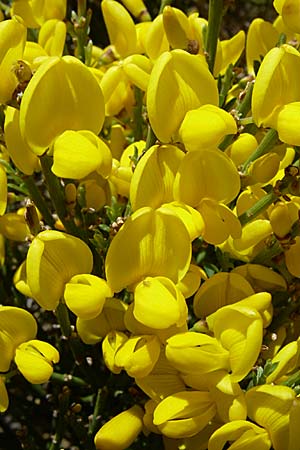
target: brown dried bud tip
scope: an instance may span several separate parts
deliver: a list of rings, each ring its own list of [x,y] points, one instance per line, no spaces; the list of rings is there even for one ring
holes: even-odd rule
[[[35,205],[29,200],[28,200],[26,204],[26,207],[24,215],[25,220],[29,228],[32,235],[35,236],[41,231],[41,227],[40,222]]]
[[[189,40],[188,42],[187,49],[188,53],[197,55],[199,51],[199,42],[196,40]]]
[[[291,165],[290,165],[285,168],[285,174],[286,176],[290,176],[295,177],[299,175],[299,168],[295,166]]]

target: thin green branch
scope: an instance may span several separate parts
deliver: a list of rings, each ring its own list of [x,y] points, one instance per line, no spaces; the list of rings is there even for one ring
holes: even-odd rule
[[[40,159],[41,164],[43,172],[47,185],[51,200],[55,208],[56,212],[64,227],[67,232],[71,234],[82,238],[82,234],[80,229],[76,227],[72,218],[70,218],[68,211],[67,212],[63,189],[59,179],[57,178],[51,170],[52,164],[52,158],[44,154]]]
[[[44,198],[39,190],[33,177],[34,176],[23,177],[23,181],[29,193],[31,199],[42,215],[43,218],[47,225],[48,225],[52,228],[54,227],[55,221],[52,215]]]
[[[223,0],[210,0],[209,4],[208,23],[208,27],[206,39],[206,51],[208,55],[208,64],[210,72],[213,73],[214,69],[219,33],[222,20],[223,12]]]

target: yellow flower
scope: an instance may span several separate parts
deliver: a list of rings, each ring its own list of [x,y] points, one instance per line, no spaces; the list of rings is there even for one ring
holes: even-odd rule
[[[11,99],[14,91],[17,86],[18,81],[12,70],[15,63],[22,58],[26,40],[27,32],[23,22],[20,18],[14,17],[11,20],[7,20],[0,22],[0,32],[1,36],[0,51],[0,76],[1,80],[0,91],[0,103],[6,103]]]
[[[180,163],[185,154],[175,146],[171,145],[155,145],[149,149],[139,162],[133,174],[130,186],[130,199],[132,207],[134,211],[144,206],[150,206],[155,209],[163,204],[173,200],[173,185],[176,173]]]
[[[102,311],[106,298],[112,297],[113,293],[106,281],[94,275],[86,274],[80,274],[72,277],[65,287],[63,295],[65,301],[69,309],[75,314],[82,319],[88,320],[96,318]]]
[[[97,134],[101,131],[104,119],[104,102],[101,89],[97,81],[88,68],[76,58],[71,56],[49,57],[37,70],[29,82],[22,99],[20,110],[20,127],[21,133],[30,147],[36,154],[41,155],[52,143],[54,139],[66,130],[89,130]]]
[[[133,16],[140,20],[151,20],[151,18],[143,1],[144,0],[121,0],[124,5],[130,12]]]
[[[216,82],[208,69],[206,62],[199,56],[190,54],[182,50],[175,50],[163,53],[156,61],[150,76],[147,92],[147,107],[150,123],[157,138],[165,143],[170,142],[176,135],[184,117],[187,112],[200,106],[209,103],[214,105],[218,105],[218,92]]]
[[[184,324],[187,319],[187,308],[185,300],[182,294],[171,280],[165,277],[147,277],[137,285],[134,291],[134,305],[133,314],[138,321],[147,326],[156,329],[164,329],[174,325],[180,326]]]
[[[216,430],[209,439],[208,450],[222,450],[227,442],[233,443],[228,447],[228,450],[238,448],[241,450],[249,450],[255,448],[258,450],[269,450],[272,445],[268,432],[255,424],[245,420],[234,420],[234,421],[227,423]]]
[[[218,107],[217,106],[208,104],[187,112],[179,130],[179,134],[180,140],[184,143],[186,150],[191,151],[217,147],[225,136],[229,134],[236,134],[237,130],[237,125],[232,115]]]
[[[5,385],[3,377],[0,376],[0,413],[2,413],[6,411],[8,407],[9,403],[8,394]]]
[[[138,336],[131,336],[118,350],[115,357],[115,365],[125,369],[129,376],[134,377],[142,378],[150,374],[158,359],[160,354],[160,349],[161,345],[159,339],[153,335],[142,335]]]
[[[19,15],[23,18],[25,22],[27,27],[31,28],[35,28],[39,27],[46,21],[50,19],[54,19],[63,20],[66,14],[66,0],[17,0],[12,2],[12,6],[13,14]]]
[[[205,281],[197,292],[194,297],[193,307],[195,315],[200,318],[204,318],[216,311],[223,306],[237,302],[248,296],[249,296],[255,293],[248,281],[243,276],[230,272],[232,273],[219,272]]]
[[[9,371],[10,363],[14,357],[16,348],[21,344],[35,338],[37,331],[37,325],[35,320],[31,314],[23,309],[9,306],[0,306],[0,348],[1,352],[0,371],[5,372]]]
[[[253,68],[254,61],[260,62],[262,56],[263,57],[275,46],[279,39],[279,34],[275,27],[271,23],[260,18],[257,18],[252,21],[250,25],[247,33],[246,50],[246,57],[248,73],[254,74],[254,66]]]
[[[5,117],[5,122],[4,127],[7,150],[11,159],[18,169],[26,175],[31,175],[38,166],[38,157],[32,151],[21,135],[19,121],[19,111],[15,108],[8,106],[6,110]]]
[[[207,374],[216,371],[223,370],[229,370],[229,353],[215,338],[204,334],[190,331],[185,333],[180,333],[170,337],[167,341],[166,352],[166,356],[169,362],[178,370],[186,374]]]
[[[174,187],[174,198],[193,207],[197,208],[202,199],[210,199],[227,204],[238,195],[240,188],[240,178],[237,170],[230,158],[219,150],[210,150],[206,149],[201,151],[189,152],[185,155],[179,167],[175,178]]]
[[[92,345],[101,341],[109,332],[114,330],[125,331],[127,327],[125,325],[124,320],[124,316],[127,309],[127,305],[116,298],[106,298],[101,313],[92,319],[85,319],[78,317],[76,323],[77,332],[84,343]]]
[[[73,236],[60,232],[52,230],[48,230],[40,233],[36,236],[31,245],[28,252],[26,262],[27,283],[34,299],[44,308],[48,310],[54,310],[62,297],[66,285],[74,275],[91,272],[93,264],[93,259],[92,254],[88,246],[81,240]]]
[[[109,67],[102,77],[100,82],[100,86],[103,92],[104,99],[105,105],[105,114],[109,116],[114,116],[119,114],[124,108],[130,110],[131,110],[133,106],[135,101],[133,91],[130,82],[129,78],[126,73],[122,64],[117,63]]]
[[[289,45],[285,44],[280,47],[273,48],[266,55],[259,69],[254,86],[252,100],[252,113],[255,123],[259,126],[263,125],[276,128],[277,117],[282,107],[289,104],[300,100],[300,88],[297,82],[300,71],[300,56],[298,51]]]
[[[103,358],[105,363],[109,370],[115,374],[119,374],[123,367],[116,364],[116,355],[118,351],[122,346],[128,339],[127,335],[120,331],[110,331],[106,336],[102,342],[102,346]]]
[[[56,19],[51,19],[44,22],[39,32],[38,39],[38,44],[45,49],[49,56],[62,56],[64,48],[66,36],[66,25],[63,21]]]
[[[268,385],[262,385],[253,388],[246,392],[246,399],[249,418],[268,431],[273,446],[275,450],[294,450],[298,447],[295,443],[295,439],[298,434],[298,430],[293,425],[292,430],[294,434],[290,433],[290,426],[295,424],[290,423],[290,413],[294,407],[296,394],[292,389],[286,386]],[[293,442],[293,446],[288,445]]]
[[[288,269],[291,274],[296,277],[300,277],[300,261],[299,257],[300,243],[300,238],[298,235],[295,239],[295,242],[291,245],[289,249],[285,251],[285,261]]]
[[[54,163],[51,169],[56,176],[66,178],[81,179],[96,171],[101,175],[107,179],[111,171],[112,163],[112,157],[109,147],[95,134],[91,131],[87,130],[75,131],[67,130],[56,138],[53,145],[53,157]]]
[[[271,269],[262,265],[256,264],[244,264],[233,269],[231,273],[241,274],[251,285],[255,292],[267,291],[270,292],[278,290],[283,290],[283,291],[287,289],[287,284],[283,276]]]
[[[216,406],[209,392],[191,391],[183,391],[169,396],[160,402],[154,411],[153,422],[163,434],[169,437],[174,438],[189,437],[194,435],[203,429],[216,414]]]
[[[191,252],[190,238],[186,228],[182,221],[174,214],[161,208],[154,210],[149,207],[139,208],[132,216],[130,216],[126,221],[112,241],[107,253],[105,264],[106,276],[108,283],[114,292],[118,292],[125,288],[139,282],[147,276],[153,277],[158,276],[166,277],[175,283],[182,279],[186,273],[190,264]],[[180,240],[177,239],[180,234]]]
[[[94,441],[97,450],[124,450],[130,446],[142,430],[143,426],[143,420],[144,410],[139,406],[134,404],[134,406],[123,412],[117,415],[103,425],[96,434]]]
[[[282,17],[284,24],[291,30],[296,33],[300,33],[300,27],[299,23],[300,17],[300,6],[298,0],[274,0],[273,3],[275,9]]]
[[[270,293],[258,293],[236,303],[222,307],[206,318],[210,330],[213,330],[215,337],[220,343],[229,353],[229,362],[231,370],[231,376],[232,380],[237,382],[243,379],[247,375],[254,365],[261,350],[262,339],[263,335],[263,325],[262,314],[266,308],[270,305],[271,297]]]
[[[4,213],[5,214],[7,203],[7,179],[6,172],[3,166],[1,164],[0,166],[0,215],[1,217]]]
[[[59,352],[51,345],[49,343],[34,339],[21,344],[17,347],[15,357],[15,363],[22,374],[31,384],[39,384],[44,383],[49,380],[53,372],[53,364],[58,363],[59,361]]]
[[[102,11],[105,23],[111,43],[114,47],[118,55],[123,58],[136,52],[137,40],[136,32],[134,23],[130,15],[120,3],[112,0],[102,0],[101,5]]]
[[[287,375],[291,373],[299,367],[300,357],[300,337],[297,341],[293,341],[282,347],[272,360],[272,363],[279,363],[275,369],[267,378],[266,383],[272,383],[275,381],[279,380],[282,376]]]

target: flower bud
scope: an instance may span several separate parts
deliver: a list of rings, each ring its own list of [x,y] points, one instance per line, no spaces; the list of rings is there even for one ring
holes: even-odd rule
[[[17,347],[14,360],[18,368],[24,377],[32,384],[42,384],[49,380],[53,372],[53,364],[59,362],[59,352],[51,345],[49,343],[34,339],[27,342],[23,343]]]
[[[112,419],[105,423],[96,434],[94,441],[97,450],[125,450],[131,445],[143,428],[143,420],[144,410],[139,406],[134,404],[134,406],[112,418]]]

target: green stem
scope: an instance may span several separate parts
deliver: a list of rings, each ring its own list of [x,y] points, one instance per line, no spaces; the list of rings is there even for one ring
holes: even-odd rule
[[[80,17],[84,17],[86,14],[86,0],[78,0],[78,7],[77,9],[79,19]]]
[[[172,4],[172,0],[161,0],[161,4],[160,6],[159,13],[160,15],[163,11],[164,7]]]
[[[69,312],[67,307],[65,303],[61,301],[55,311],[56,316],[59,324],[61,328],[62,336],[66,338],[68,342],[71,351],[74,358],[75,363],[81,371],[82,373],[91,385],[97,385],[97,382],[90,368],[87,363],[85,356],[83,347],[76,334],[74,337],[69,316]]]
[[[70,399],[70,391],[68,387],[64,386],[59,396],[59,406],[58,417],[55,428],[55,435],[50,446],[50,450],[58,450],[61,448],[60,444],[64,434],[65,422],[66,413],[67,413],[69,407]]]
[[[243,166],[243,172],[246,172],[247,169],[251,163],[268,152],[278,141],[278,135],[276,130],[272,129],[270,129],[266,134],[255,151],[253,152],[245,162]]]
[[[38,188],[32,175],[27,177],[24,177],[23,180],[30,195],[31,199],[42,215],[43,219],[45,220],[46,224],[53,228],[55,224],[55,221],[52,215],[44,198]]]
[[[253,124],[253,118],[251,117],[244,117],[246,118],[241,118],[239,121],[240,124],[244,126],[246,125]]]
[[[133,110],[134,120],[134,135],[135,141],[140,141],[143,137],[143,118],[142,114],[143,102],[143,91],[137,87],[134,88],[134,89],[136,105],[135,105]]]
[[[254,219],[260,214],[276,200],[278,199],[278,196],[273,192],[275,191],[271,191],[271,192],[267,194],[259,200],[256,204],[251,207],[245,212],[238,217],[241,224],[243,226]]]
[[[82,378],[76,377],[70,374],[62,374],[54,372],[53,373],[51,377],[51,380],[58,383],[71,386],[78,386],[83,387],[87,386],[87,384]]]
[[[261,264],[266,265],[266,262],[270,264],[272,259],[277,256],[281,254],[283,250],[278,240],[274,237],[274,238],[271,244],[262,249],[255,257],[252,262],[252,263],[257,264]]]
[[[88,429],[88,435],[92,436],[94,433],[98,425],[99,421],[99,414],[101,407],[101,405],[103,400],[102,398],[103,394],[106,398],[107,396],[107,391],[103,389],[99,388],[97,392],[94,409],[93,413]]]
[[[239,118],[243,118],[247,115],[251,108],[251,103],[252,95],[254,84],[253,82],[248,82],[246,87],[244,91],[246,93],[245,94],[243,98],[239,103],[237,106],[236,110],[236,114]],[[235,136],[231,135],[227,135],[224,139],[219,146],[219,149],[223,151],[233,142]]]
[[[206,51],[208,54],[208,65],[211,73],[213,74],[214,67],[217,49],[217,45],[219,34],[223,13],[223,0],[210,0],[209,5],[208,21],[208,25],[206,45]]]
[[[222,81],[222,85],[219,96],[219,107],[221,108],[224,106],[226,98],[228,94],[228,92],[231,87],[234,73],[233,72],[233,66],[234,65],[230,64],[227,69]]]
[[[52,162],[52,157],[45,155],[41,157],[40,156],[40,160],[43,172],[47,185],[51,200],[55,208],[57,214],[64,226],[65,230],[69,233],[79,237],[81,237],[81,232],[76,226],[73,221],[69,216],[68,212],[66,208],[65,199],[63,189],[59,179],[55,176],[51,170]]]
[[[146,141],[146,146],[144,152],[146,152],[150,147],[154,145],[157,140],[157,138],[153,131],[152,127],[149,125],[148,124],[148,129]]]

